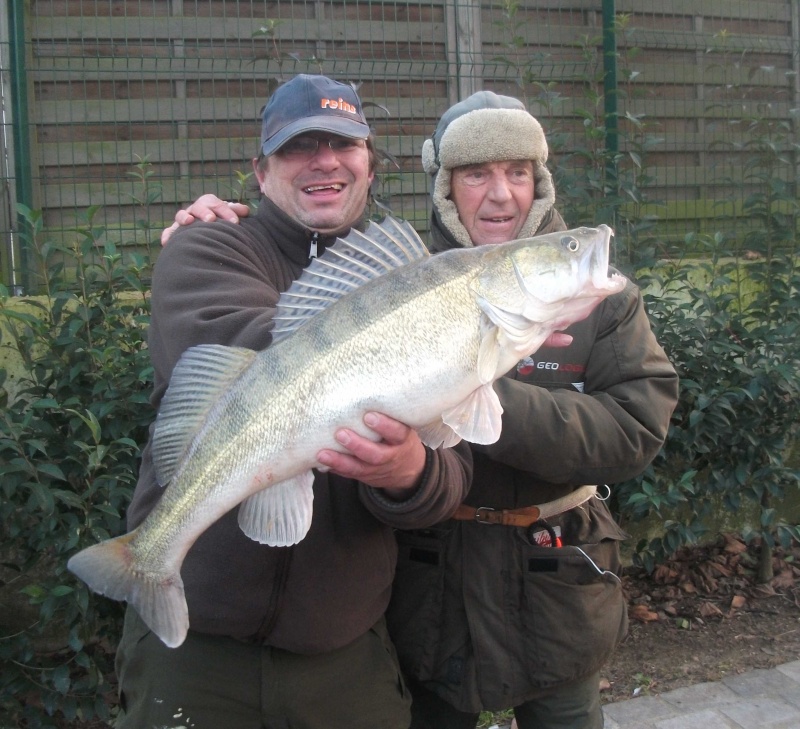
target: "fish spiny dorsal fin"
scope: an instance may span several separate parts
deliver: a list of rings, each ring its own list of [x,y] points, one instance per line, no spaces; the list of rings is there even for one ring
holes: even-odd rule
[[[281,294],[274,319],[273,342],[277,342],[295,330],[318,313],[324,310],[350,292],[388,272],[429,255],[428,250],[410,223],[387,216],[381,223],[371,222],[363,233],[354,229],[344,238],[339,238],[321,257],[314,259],[310,265],[288,290]]]
[[[152,441],[152,454],[158,482],[163,486],[170,481],[178,464],[197,431],[205,420],[209,410],[218,399],[220,394],[248,367],[256,356],[256,352],[249,349],[219,345],[204,344],[193,347],[185,351],[173,370],[168,388],[160,404]]]

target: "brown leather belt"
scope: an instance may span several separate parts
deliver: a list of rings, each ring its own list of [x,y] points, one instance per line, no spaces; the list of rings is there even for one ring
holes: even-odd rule
[[[497,524],[521,527],[527,527],[539,520],[541,511],[538,506],[532,506],[511,510],[496,510],[489,507],[473,507],[462,503],[451,518],[459,520],[472,520],[487,524]]]
[[[486,524],[495,524],[519,527],[527,527],[541,519],[545,519],[577,507],[596,494],[597,489],[596,485],[584,485],[563,497],[540,505],[534,505],[516,509],[495,509],[491,507],[475,507],[462,503],[451,518],[458,520],[475,521]]]

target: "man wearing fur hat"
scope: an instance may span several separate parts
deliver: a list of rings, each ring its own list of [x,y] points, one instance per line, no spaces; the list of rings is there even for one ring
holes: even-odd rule
[[[626,609],[619,580],[619,543],[625,537],[598,496],[609,493],[603,484],[625,480],[643,471],[661,448],[677,398],[677,376],[651,332],[639,289],[630,283],[624,291],[606,300],[590,317],[566,330],[573,340],[567,347],[544,347],[494,384],[504,410],[502,435],[495,445],[473,445],[474,474],[468,499],[453,519],[427,531],[398,532],[400,556],[387,620],[412,692],[412,729],[475,729],[480,710],[514,707],[519,729],[596,729],[603,726],[599,697],[599,671],[627,629]],[[549,149],[541,126],[518,100],[482,90],[448,109],[423,147],[423,165],[432,182],[431,251],[491,244],[567,229],[555,207],[555,189],[546,164]],[[527,508],[559,500],[568,509],[544,521],[531,509],[526,527],[487,523],[490,510],[515,512],[515,524],[525,524]]]
[[[412,729],[474,729],[481,711],[514,708],[518,729],[598,729],[604,725],[599,697],[599,671],[627,629],[627,616],[619,578],[619,543],[625,537],[600,497],[609,494],[605,484],[629,479],[644,470],[662,446],[677,398],[677,376],[651,331],[638,287],[632,285],[603,302],[587,319],[570,327],[560,347],[544,347],[494,384],[504,410],[502,436],[494,445],[472,445],[474,472],[470,493],[454,518],[426,530],[398,531],[399,559],[387,621],[412,692]],[[448,109],[423,147],[423,164],[432,181],[431,251],[485,245],[567,229],[555,207],[555,190],[546,165],[548,150],[542,127],[518,100],[482,90]],[[221,203],[220,214],[229,217],[223,203],[207,197],[176,220],[213,215],[210,204]],[[555,514],[542,521],[537,506]]]

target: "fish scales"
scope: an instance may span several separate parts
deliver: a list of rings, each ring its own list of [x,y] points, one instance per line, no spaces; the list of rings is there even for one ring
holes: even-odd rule
[[[160,410],[153,438],[154,465],[165,490],[161,499],[141,525],[130,534],[84,549],[67,566],[99,593],[132,602],[141,616],[168,646],[181,645],[189,624],[180,570],[183,559],[202,531],[239,504],[239,523],[246,535],[265,544],[287,546],[302,539],[311,523],[315,458],[321,448],[343,449],[333,437],[337,428],[348,427],[367,437],[377,437],[362,422],[366,411],[380,411],[416,428],[426,445],[452,445],[461,437],[486,444],[499,438],[502,410],[490,383],[540,346],[548,334],[586,316],[599,301],[625,286],[622,277],[608,277],[609,228],[583,229],[500,245],[449,251],[430,258],[411,227],[388,218],[381,227],[373,223],[365,234],[353,233],[318,260],[280,300],[274,344],[260,353],[205,344],[188,351],[177,365]],[[340,283],[326,266],[329,256],[338,258],[331,269],[345,269]]]

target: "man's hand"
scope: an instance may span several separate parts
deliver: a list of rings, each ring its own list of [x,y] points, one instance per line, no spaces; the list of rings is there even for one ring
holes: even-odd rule
[[[245,204],[233,202],[226,202],[211,194],[205,194],[193,202],[187,209],[178,211],[175,216],[175,223],[161,232],[161,245],[165,246],[173,233],[181,226],[188,225],[197,220],[204,222],[213,222],[219,219],[238,224],[240,217],[246,217],[249,213],[249,207]]]
[[[574,338],[570,335],[562,332],[554,332],[543,342],[542,346],[546,346],[556,348],[566,347],[570,345]]]
[[[407,497],[409,489],[416,487],[423,472],[426,460],[425,448],[414,430],[400,422],[380,413],[369,412],[364,417],[364,423],[382,439],[376,443],[346,428],[339,429],[335,434],[336,440],[347,449],[346,453],[325,449],[316,454],[319,463],[328,470],[345,477],[358,480],[372,487],[384,489],[390,498],[402,499]]]

